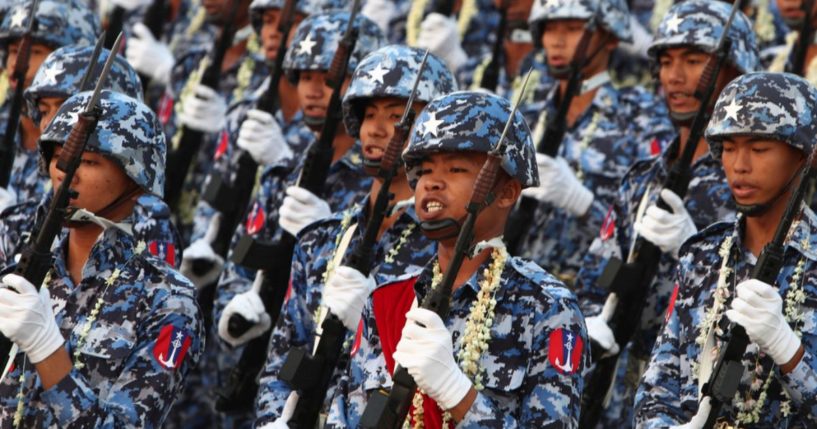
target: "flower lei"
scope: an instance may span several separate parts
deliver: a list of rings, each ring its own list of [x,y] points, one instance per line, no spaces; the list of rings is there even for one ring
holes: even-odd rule
[[[501,277],[508,255],[507,250],[502,247],[492,249],[492,263],[483,272],[483,279],[480,283],[480,289],[477,295],[477,299],[472,303],[469,314],[466,320],[464,333],[461,338],[461,345],[457,358],[464,374],[472,380],[476,391],[484,390],[482,369],[478,363],[482,354],[488,349],[488,344],[491,339],[490,331],[494,321],[496,301],[495,296],[501,281]],[[414,411],[410,419],[404,422],[404,428],[409,427],[409,421],[414,420],[413,429],[424,429],[423,393],[419,388],[412,399]],[[438,287],[443,277],[438,261],[434,261],[433,274],[431,289]],[[453,418],[447,410],[443,412],[443,427],[448,427]]]
[[[576,148],[578,154],[585,153],[590,143],[594,136],[602,117],[601,111],[595,111],[591,120],[591,121],[587,126],[581,140]],[[577,158],[577,163],[576,176],[579,181],[583,181],[584,177],[584,172],[581,165],[581,160]]]
[[[336,253],[343,237],[350,226],[353,218],[353,213],[357,210],[358,206],[356,205],[351,208],[344,211],[340,226],[339,231],[334,240],[334,249],[332,254],[327,261],[327,266],[322,276],[322,283],[325,284],[335,269],[335,251]]]
[[[755,10],[756,11],[754,29],[760,42],[767,42],[773,40],[775,36],[775,31],[773,17],[769,9],[769,0],[758,0]]]
[[[236,75],[237,83],[232,95],[232,100],[242,100],[248,87],[250,86],[256,64],[254,57],[254,54],[258,52],[260,48],[260,43],[255,32],[254,31],[247,42],[245,58],[242,62]]]
[[[395,245],[390,249],[384,259],[385,263],[393,263],[395,258],[399,251],[408,240],[408,238],[415,228],[417,224],[411,223],[403,230],[399,239]]]

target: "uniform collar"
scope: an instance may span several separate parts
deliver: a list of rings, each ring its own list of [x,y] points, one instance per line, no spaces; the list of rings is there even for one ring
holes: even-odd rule
[[[609,116],[615,116],[619,98],[619,92],[614,86],[612,82],[607,82],[599,87],[593,99],[587,109],[583,112],[578,120],[574,124],[574,126],[581,123],[586,116],[591,115],[596,111],[600,111],[605,113]],[[558,107],[557,103],[555,102],[559,89],[558,83],[554,83],[553,87],[548,95],[546,108],[550,110],[549,114],[554,114]]]
[[[794,230],[790,230],[790,234],[785,244],[785,249],[791,249],[811,260],[817,262],[817,217],[809,207],[803,204],[801,211],[801,217]],[[735,226],[741,233],[737,234],[736,245],[745,250],[743,243],[743,233],[745,229],[744,215],[738,214]]]

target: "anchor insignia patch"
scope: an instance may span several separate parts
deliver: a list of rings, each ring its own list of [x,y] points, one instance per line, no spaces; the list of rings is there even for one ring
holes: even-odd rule
[[[162,327],[153,352],[154,357],[160,365],[168,369],[178,369],[181,365],[188,350],[191,344],[191,337],[183,330],[170,325]]]

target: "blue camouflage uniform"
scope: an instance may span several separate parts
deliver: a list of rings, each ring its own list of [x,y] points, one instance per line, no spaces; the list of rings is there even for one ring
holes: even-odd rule
[[[78,0],[61,1],[45,0],[39,3],[36,15],[37,28],[32,37],[33,42],[41,43],[52,49],[70,45],[93,45],[100,28],[99,20],[85,4]],[[8,190],[16,194],[17,201],[23,201],[32,197],[38,199],[46,191],[43,178],[38,175],[36,150],[29,150],[23,147],[20,138],[20,128],[18,127],[16,150]],[[20,1],[10,7],[0,27],[0,44],[3,48],[22,36],[27,29],[31,5],[31,1]],[[12,95],[11,92],[0,109],[0,139],[5,135]]]
[[[670,169],[670,162],[680,157],[679,142],[677,137],[662,154],[651,159],[637,161],[624,177],[614,203],[611,207],[597,237],[585,255],[577,279],[577,291],[584,314],[589,317],[599,315],[608,293],[596,284],[611,256],[626,261],[634,239],[633,226],[640,208],[645,209],[656,202]],[[624,350],[619,362],[620,375],[614,384],[613,398],[606,409],[603,426],[629,427],[632,423],[631,406],[639,379],[660,330],[664,314],[674,288],[674,271],[678,260],[670,253],[663,253],[655,276],[650,286],[639,330]],[[672,7],[660,26],[649,52],[656,61],[662,49],[694,46],[705,51],[713,49],[719,38],[730,11],[729,4],[692,0]],[[734,216],[734,205],[720,161],[707,152],[690,165],[691,180],[684,200],[686,208],[698,230],[718,221],[730,219]],[[730,63],[742,73],[752,72],[759,67],[756,43],[748,21],[741,13],[733,23],[730,33],[734,54],[730,56]],[[680,18],[684,23],[676,29],[668,23]],[[749,51],[737,52],[745,47]]]
[[[717,223],[695,235],[682,246],[676,276],[677,295],[667,317],[664,328],[655,346],[636,398],[636,423],[641,427],[662,427],[688,421],[697,410],[700,383],[709,379],[705,371],[729,333],[729,318],[722,315],[725,309],[730,308],[736,285],[749,277],[757,259],[744,245],[744,217],[742,213],[735,222]],[[786,240],[782,267],[774,284],[784,300],[782,311],[787,321],[801,339],[805,354],[790,373],[781,374],[770,357],[752,343],[743,355],[744,370],[735,400],[724,406],[719,418],[748,427],[809,427],[817,423],[817,412],[814,401],[817,384],[814,357],[817,353],[814,336],[815,306],[812,298],[817,292],[817,216],[803,204],[800,215],[793,224]],[[817,90],[802,78],[788,74],[752,73],[736,78],[722,91],[706,133],[713,155],[720,159],[723,140],[733,135],[749,135],[783,142],[809,155],[814,149],[813,136],[817,128],[813,113],[817,110]],[[717,288],[723,299],[723,306],[713,304]],[[711,312],[710,324],[702,322],[707,312]],[[709,346],[714,347],[711,354],[702,351]]]
[[[57,322],[74,365],[69,375],[47,390],[43,390],[33,366],[27,363],[23,353],[17,355],[13,370],[0,386],[0,419],[3,427],[13,427],[13,417],[20,403],[22,407],[20,427],[159,427],[175,398],[183,387],[186,374],[198,359],[203,346],[201,321],[193,286],[162,259],[153,256],[138,238],[139,232],[154,227],[141,217],[158,209],[142,207],[116,225],[104,229],[91,251],[79,285],[71,280],[66,261],[68,230],[63,230],[54,248],[54,261],[44,286],[48,288]],[[165,144],[159,125],[151,111],[139,101],[120,94],[104,91],[100,101],[103,116],[85,148],[109,156],[145,192],[143,206],[162,204]],[[92,95],[86,91],[68,99],[40,140],[46,165],[53,152],[53,145],[65,142],[75,119]],[[101,308],[95,319],[91,319],[92,308]]]
[[[496,303],[489,344],[478,360],[484,388],[478,392],[475,401],[458,426],[463,428],[536,427],[541,426],[576,427],[578,423],[579,401],[583,384],[581,374],[587,363],[585,326],[576,298],[562,283],[533,263],[520,258],[510,257],[505,262],[498,288],[494,296]],[[404,154],[410,183],[416,185],[420,161],[430,153],[463,150],[487,152],[496,144],[498,133],[480,131],[503,128],[510,111],[509,101],[492,95],[472,92],[456,92],[433,100],[419,116]],[[398,311],[406,311],[414,294],[421,301],[431,285],[433,266],[430,262],[418,277],[380,286],[364,310],[362,338],[359,349],[353,355],[347,382],[333,401],[328,421],[328,427],[356,427],[372,391],[393,385],[382,341],[383,329],[394,330],[387,322],[376,317],[377,295],[397,289],[398,294],[409,294],[409,302],[394,303]],[[521,114],[517,113],[506,145],[501,152],[503,170],[525,187],[539,185],[530,133]],[[454,356],[462,349],[461,339],[472,306],[491,260],[487,260],[464,285],[453,292],[450,312],[444,323],[453,334]]]
[[[266,364],[261,376],[256,409],[257,418],[256,425],[262,425],[279,417],[290,390],[288,385],[278,380],[277,376],[288,352],[294,347],[309,347],[314,340],[316,321],[312,318],[321,303],[323,287],[328,276],[327,267],[337,251],[337,237],[343,235],[353,222],[357,225],[346,251],[346,256],[361,243],[365,231],[370,195],[356,205],[308,227],[300,236],[293,258],[290,296],[274,329]],[[359,137],[367,100],[385,97],[409,98],[425,51],[400,45],[390,45],[368,55],[357,66],[343,100],[344,120],[349,135]],[[403,212],[394,224],[386,230],[375,244],[372,273],[376,284],[384,284],[418,273],[435,252],[434,243],[425,238],[419,226],[419,222],[412,207]],[[457,88],[454,77],[441,60],[429,54],[414,101],[426,103]],[[335,382],[325,398],[332,399]]]

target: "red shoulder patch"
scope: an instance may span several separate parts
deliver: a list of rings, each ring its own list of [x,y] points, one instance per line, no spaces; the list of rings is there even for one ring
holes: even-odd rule
[[[359,322],[358,327],[355,334],[354,342],[351,349],[350,354],[351,356],[355,356],[360,347],[362,339],[363,328],[364,326],[362,317]]]
[[[549,340],[548,358],[550,362],[560,373],[568,375],[575,373],[580,370],[583,347],[583,341],[581,337],[570,331],[560,328],[550,333]]]
[[[164,93],[159,103],[158,110],[158,117],[162,125],[167,125],[172,115],[174,108],[174,100],[172,96],[167,92]]]
[[[175,265],[175,246],[173,243],[167,242],[151,241],[148,246],[149,252],[153,255],[157,257],[166,261],[171,266]]]
[[[601,227],[599,235],[602,241],[606,241],[612,237],[613,237],[615,233],[616,221],[617,216],[614,210],[613,204],[609,208]]]
[[[656,156],[660,154],[662,150],[662,146],[660,141],[657,139],[655,139],[651,142],[650,147],[650,151],[651,155]]]
[[[161,330],[155,344],[153,351],[154,357],[159,364],[167,369],[177,369],[181,366],[192,341],[187,332],[172,325],[166,325]]]
[[[671,316],[674,310],[674,306],[676,301],[679,290],[679,284],[676,282],[674,289],[669,302],[665,317],[665,323],[668,323],[667,322]]]
[[[219,142],[216,149],[214,156],[214,160],[220,159],[226,152],[228,148],[229,144],[229,135],[226,129],[221,131]]]
[[[260,231],[264,225],[265,219],[265,213],[263,207],[256,201],[254,204],[252,209],[248,216],[246,223],[246,229],[248,234],[253,235]]]

